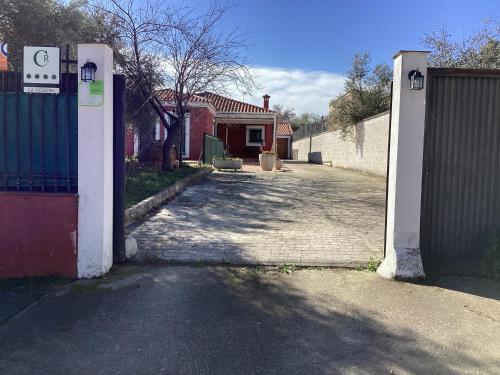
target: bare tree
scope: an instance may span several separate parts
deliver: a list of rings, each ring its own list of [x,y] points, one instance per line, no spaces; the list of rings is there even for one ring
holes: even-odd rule
[[[126,74],[130,84],[138,88],[142,94],[145,101],[157,115],[159,120],[166,129],[168,135],[163,147],[163,170],[171,170],[170,151],[175,141],[182,138],[182,128],[188,107],[189,100],[195,93],[206,90],[221,92],[236,89],[249,91],[253,84],[244,53],[247,45],[243,35],[236,32],[224,33],[221,26],[224,16],[231,7],[231,2],[213,0],[206,11],[197,16],[191,14],[201,13],[189,8],[167,8],[162,1],[152,0],[137,1],[133,0],[94,0],[90,5],[97,13],[105,15],[110,28],[119,30],[120,44],[117,62],[118,68]],[[158,96],[158,89],[164,87],[173,88],[175,113],[165,111],[162,102]],[[182,146],[178,150],[182,158]]]
[[[162,40],[164,55],[164,60],[171,75],[170,86],[173,90],[175,113],[179,123],[183,125],[188,108],[188,102],[196,93],[208,90],[223,94],[236,90],[246,94],[251,92],[255,84],[248,68],[248,63],[245,53],[247,46],[245,35],[236,30],[226,33],[221,30],[224,17],[232,6],[231,1],[213,0],[204,14],[199,17],[188,19],[182,14],[178,13],[175,23],[184,25],[183,27],[169,28],[167,34]],[[168,138],[164,145],[164,170],[168,161],[168,151],[175,141],[176,134],[169,133]],[[180,133],[180,158],[182,158],[183,138],[183,131],[181,126]]]
[[[128,96],[135,108],[128,112],[130,116],[139,119],[149,118],[144,115],[146,105],[155,113],[160,123],[166,128],[168,132],[174,134],[179,127],[176,121],[170,121],[162,106],[161,102],[155,94],[158,88],[163,86],[168,78],[162,62],[164,44],[162,39],[169,35],[169,30],[184,27],[181,7],[176,9],[163,6],[164,2],[157,0],[145,0],[141,1],[129,0],[96,0],[89,3],[90,10],[102,19],[108,29],[116,31],[119,42],[113,46],[115,53],[116,68],[126,75],[129,92],[139,93],[142,98],[142,104],[137,95]],[[137,128],[148,128],[143,124],[137,124]],[[164,169],[170,169],[170,160],[167,162],[169,167]]]
[[[284,105],[280,104],[274,104],[273,107],[273,111],[276,113],[278,122],[291,122],[296,118],[296,114],[294,109],[290,107],[285,107]]]

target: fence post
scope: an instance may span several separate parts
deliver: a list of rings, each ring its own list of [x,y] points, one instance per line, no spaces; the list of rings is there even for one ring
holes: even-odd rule
[[[394,58],[393,95],[392,99],[391,120],[390,160],[387,198],[386,255],[384,260],[377,271],[382,277],[406,279],[416,278],[425,276],[420,253],[420,223],[422,168],[424,136],[426,90],[410,90],[409,72],[418,68],[424,76],[427,76],[427,52],[407,51],[401,51]]]
[[[204,132],[203,135],[203,143],[202,156],[203,164],[206,164],[205,157],[206,159],[206,132]]]
[[[113,257],[115,261],[122,262],[126,260],[125,247],[125,224],[124,220],[125,204],[125,82],[125,75],[115,75],[113,78],[113,175]]]
[[[102,81],[102,103],[78,103],[78,193],[79,197],[78,220],[78,258],[77,265],[79,278],[88,278],[103,275],[110,269],[113,263],[113,115],[113,53],[111,48],[103,44],[78,44],[78,66],[82,66],[89,60],[98,65],[95,74],[96,81]],[[78,69],[78,78],[80,81],[80,69]],[[89,83],[82,83],[82,89]],[[85,97],[79,93],[79,98]]]
[[[310,124],[308,125],[309,131],[309,137],[310,143],[309,147],[308,162],[311,163],[312,161],[312,130],[311,128],[312,124]]]

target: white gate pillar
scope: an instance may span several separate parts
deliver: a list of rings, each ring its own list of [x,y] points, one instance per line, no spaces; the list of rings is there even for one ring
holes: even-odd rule
[[[78,118],[78,192],[79,198],[78,221],[78,278],[85,278],[103,275],[111,268],[113,260],[112,246],[113,218],[113,54],[111,48],[103,44],[78,44],[78,78],[80,86],[79,91]],[[103,81],[103,89],[89,91],[88,83],[80,83],[80,67],[85,64],[88,60],[96,64],[97,68],[95,75],[96,82]]]
[[[427,76],[427,58],[428,52],[416,51],[399,51],[394,58],[391,134],[390,146],[387,215],[386,242],[386,255],[384,260],[377,271],[381,276],[388,278],[411,279],[425,276],[422,265],[419,242],[420,236],[420,219],[423,149],[424,142],[425,108]],[[409,72],[418,68],[425,77],[424,90],[410,90]]]

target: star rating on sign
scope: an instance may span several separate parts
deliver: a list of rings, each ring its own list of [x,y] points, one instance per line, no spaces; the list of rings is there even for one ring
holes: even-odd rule
[[[45,80],[49,80],[50,79],[55,80],[57,79],[57,75],[56,74],[52,74],[49,78],[49,75],[47,74],[45,74],[41,77]],[[27,73],[26,75],[26,79],[39,79],[41,78],[40,74],[35,74],[34,77],[31,73]]]

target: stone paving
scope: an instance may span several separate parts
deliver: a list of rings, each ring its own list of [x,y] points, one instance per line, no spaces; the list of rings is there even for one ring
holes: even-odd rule
[[[155,260],[181,262],[226,262],[238,264],[258,264],[273,265],[293,262],[298,265],[345,266],[350,267],[365,264],[371,259],[380,260],[383,256],[385,193],[385,179],[364,174],[325,166],[293,162],[287,162],[283,172],[262,172],[252,165],[239,172],[214,172],[198,185],[190,187],[175,199],[164,206],[153,216],[133,230],[132,235],[136,238],[139,249],[139,261]]]

